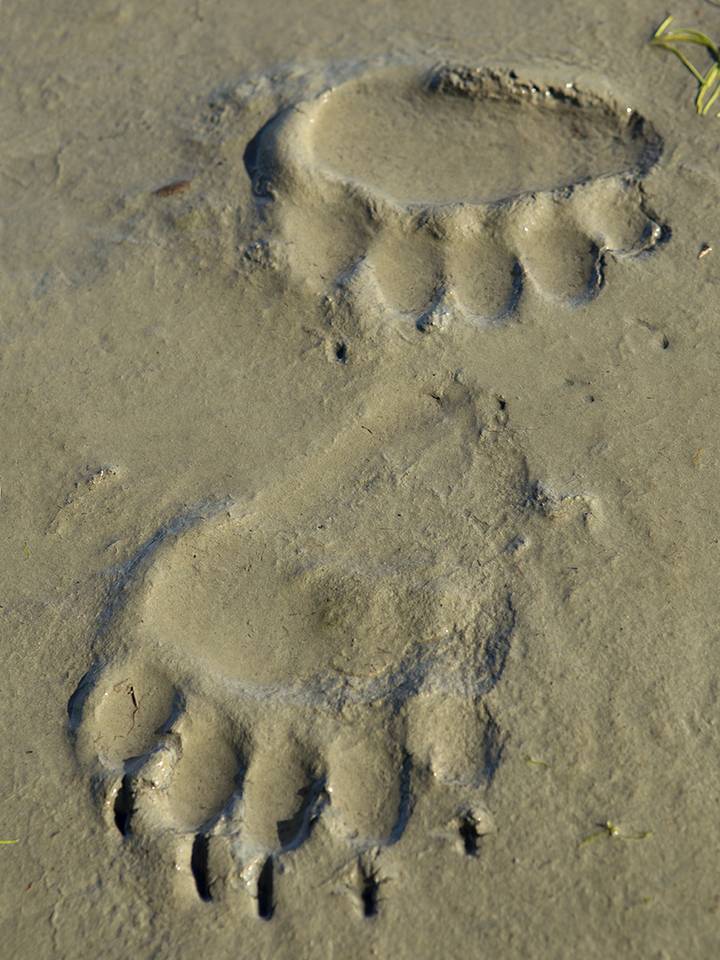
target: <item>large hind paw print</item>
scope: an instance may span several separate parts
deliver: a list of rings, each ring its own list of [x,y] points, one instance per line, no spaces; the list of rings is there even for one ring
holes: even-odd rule
[[[261,130],[246,152],[246,163],[265,220],[285,243],[288,260],[298,275],[326,294],[331,311],[359,316],[410,319],[423,331],[455,318],[483,325],[510,317],[529,288],[546,298],[576,306],[595,297],[604,285],[607,259],[627,260],[650,252],[670,234],[646,204],[641,181],[661,157],[662,141],[647,120],[633,111],[573,85],[543,86],[521,80],[512,72],[448,66],[423,74],[413,67],[398,65],[355,77],[282,111]]]
[[[187,892],[206,901],[238,900],[266,920],[282,905],[284,866],[314,843],[338,864],[353,865],[349,881],[361,914],[377,912],[382,881],[382,857],[416,821],[449,837],[464,854],[474,855],[490,824],[485,798],[503,754],[504,740],[486,700],[506,670],[516,624],[507,544],[521,522],[526,481],[522,462],[502,430],[503,409],[489,417],[478,413],[467,390],[456,382],[425,397],[413,410],[418,441],[381,442],[344,481],[322,464],[298,493],[299,482],[243,509],[220,507],[185,515],[162,527],[117,572],[100,624],[98,663],[81,682],[68,707],[76,751],[112,835],[144,857],[145,869],[180,880]]]
[[[248,890],[260,916],[269,919],[274,912],[276,876],[287,856],[307,842],[319,822],[332,842],[343,845],[341,859],[354,858],[362,883],[369,882],[376,852],[399,841],[411,816],[425,761],[454,794],[458,836],[483,816],[482,790],[491,780],[503,746],[480,703],[503,676],[516,616],[509,593],[470,599],[473,584],[429,568],[408,572],[385,569],[373,575],[354,567],[309,567],[276,555],[267,532],[252,529],[258,518],[238,524],[227,518],[163,540],[146,569],[135,573],[127,606],[114,614],[113,635],[119,651],[106,666],[84,680],[70,707],[79,755],[92,773],[94,789],[109,825],[141,849],[156,848],[188,878],[202,900],[225,900],[235,889]],[[132,637],[132,650],[125,652],[124,637]]]
[[[398,842],[408,824],[426,763],[455,796],[456,834],[464,836],[482,809],[482,790],[492,779],[503,744],[480,702],[502,678],[516,616],[509,593],[477,598],[467,572],[451,575],[428,566],[409,580],[406,572],[386,568],[371,575],[359,567],[312,566],[277,555],[267,531],[257,531],[258,517],[237,523],[228,518],[205,523],[178,538],[168,533],[123,590],[133,593],[112,628],[119,649],[126,635],[142,653],[119,651],[109,664],[84,680],[71,708],[79,755],[92,773],[94,789],[109,825],[144,851],[153,847],[190,880],[203,900],[225,900],[234,888],[249,891],[259,915],[269,920],[275,908],[275,876],[287,856],[307,842],[318,823],[368,881],[376,851]]]

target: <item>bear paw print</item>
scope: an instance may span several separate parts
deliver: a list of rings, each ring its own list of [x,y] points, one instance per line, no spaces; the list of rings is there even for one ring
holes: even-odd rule
[[[265,222],[284,247],[292,272],[325,296],[331,312],[363,318],[362,323],[410,320],[423,331],[456,319],[483,326],[504,321],[515,312],[529,289],[555,302],[576,306],[593,299],[603,289],[607,259],[628,260],[650,252],[670,237],[670,231],[648,207],[641,181],[661,158],[663,143],[651,124],[636,112],[572,84],[545,86],[521,80],[513,71],[446,66],[424,72],[407,65],[392,65],[351,78],[283,110],[263,127],[246,150],[246,166]]]

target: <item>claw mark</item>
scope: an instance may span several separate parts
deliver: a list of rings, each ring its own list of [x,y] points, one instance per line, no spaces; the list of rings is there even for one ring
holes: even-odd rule
[[[365,918],[371,918],[376,916],[379,912],[379,891],[382,881],[379,877],[377,870],[374,866],[365,866],[360,859],[358,864],[361,880],[361,887],[360,894],[363,910],[363,914]]]
[[[135,812],[135,799],[132,787],[132,779],[127,773],[123,778],[115,798],[113,808],[115,824],[122,836],[126,837],[130,835],[131,829],[131,822]]]
[[[412,814],[413,807],[412,784],[412,758],[409,752],[404,751],[399,780],[400,795],[397,818],[386,844],[392,845],[399,841],[405,830]]]
[[[276,905],[275,901],[274,880],[274,861],[273,856],[269,856],[265,861],[258,877],[257,886],[258,916],[262,919],[267,921],[271,920],[274,914]]]
[[[476,820],[472,813],[466,812],[460,819],[458,831],[464,847],[465,854],[472,857],[478,857],[479,849],[480,834]]]
[[[190,865],[198,895],[204,901],[209,903],[212,899],[212,893],[210,884],[209,865],[209,837],[203,834],[198,834],[194,839],[192,848]]]
[[[277,823],[278,838],[284,852],[296,849],[307,840],[322,812],[329,802],[329,796],[326,789],[326,781],[324,777],[315,778],[307,787],[298,792],[302,799],[299,809],[291,818]]]

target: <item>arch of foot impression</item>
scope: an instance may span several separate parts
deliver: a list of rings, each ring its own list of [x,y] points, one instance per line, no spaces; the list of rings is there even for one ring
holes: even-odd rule
[[[327,295],[328,309],[366,323],[373,317],[410,319],[423,331],[455,318],[483,325],[504,320],[514,312],[529,284],[540,295],[573,305],[588,301],[602,289],[607,258],[630,259],[651,251],[670,235],[646,202],[641,181],[660,160],[663,142],[650,123],[634,111],[572,84],[542,85],[523,81],[512,71],[446,66],[426,71],[407,65],[392,65],[352,77],[283,110],[263,127],[246,151],[246,165],[271,236],[285,240],[288,259],[295,273]]]

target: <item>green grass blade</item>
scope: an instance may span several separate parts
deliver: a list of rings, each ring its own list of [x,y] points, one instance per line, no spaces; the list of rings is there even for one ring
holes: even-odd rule
[[[658,27],[649,43],[668,51],[678,58],[692,75],[699,85],[694,99],[695,109],[699,115],[705,116],[709,111],[720,95],[720,49],[707,35],[698,30],[684,28],[672,31],[668,29],[673,21],[673,17],[668,15]],[[687,43],[702,47],[708,51],[714,61],[705,74],[701,73],[677,45]]]
[[[712,55],[717,58],[719,54],[717,45],[707,36],[697,31],[689,30],[685,30],[672,33],[666,33],[656,40],[650,42],[654,44],[663,43],[690,43],[704,47],[709,50]]]
[[[709,36],[700,31],[688,28],[684,28],[671,32],[665,33],[656,39],[668,42],[690,42],[710,47],[714,47],[715,45]]]
[[[702,84],[705,78],[699,71],[680,50],[666,43],[657,43],[655,45],[667,50],[675,55],[692,74],[698,83]]]
[[[706,111],[706,106],[705,99],[709,94],[718,79],[719,69],[717,64],[713,64],[709,69],[704,77],[697,94],[695,103],[696,105],[696,110],[699,114],[704,115]]]
[[[673,19],[673,15],[668,15],[664,21],[660,25],[655,32],[652,39],[657,39],[667,28]]]
[[[715,69],[715,73],[713,80],[715,83],[715,88],[707,101],[706,101],[702,111],[702,115],[706,115],[709,111],[711,107],[720,95],[720,81],[720,71],[720,67],[716,66]],[[708,91],[710,86],[708,85]]]

